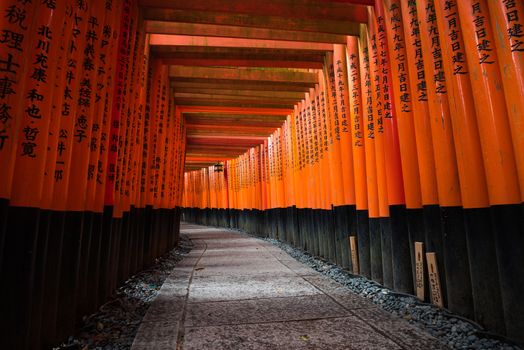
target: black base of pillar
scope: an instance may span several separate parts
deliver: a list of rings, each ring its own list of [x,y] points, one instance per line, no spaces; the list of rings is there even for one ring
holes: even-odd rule
[[[33,297],[31,317],[31,323],[28,338],[29,348],[36,349],[40,347],[41,343],[42,324],[45,299],[44,300],[45,288],[47,281],[46,275],[47,253],[49,237],[49,232],[51,221],[52,211],[48,210],[40,210],[40,217],[39,230],[37,244],[35,248],[35,266],[34,281],[32,289]]]
[[[424,250],[426,250],[426,235],[424,225],[424,209],[409,209],[406,213],[407,219],[407,223],[409,235],[410,246],[411,266],[412,276],[414,283],[414,289],[416,289],[415,282],[416,284],[416,269],[415,246],[415,242],[420,242],[424,244]],[[430,298],[429,294],[427,269],[424,266],[424,285],[426,286],[425,290],[424,301],[430,302]]]
[[[0,349],[26,349],[30,342],[29,334],[31,323],[33,300],[34,302],[33,288],[35,284],[36,261],[40,219],[40,210],[36,208],[8,207],[3,259],[1,275],[4,288],[0,288],[0,332]]]
[[[491,225],[491,210],[488,208],[481,208],[477,209],[464,209],[464,215],[466,228],[472,287],[475,315],[475,321],[489,329],[505,335],[505,327],[503,311],[500,306],[502,302],[499,276],[495,246],[495,240]]]
[[[524,303],[522,300],[524,293],[524,271],[523,267],[524,259],[524,206],[520,205],[501,205],[491,207],[491,214],[495,236],[495,242],[496,246],[501,295],[504,312],[506,331],[507,336],[521,344],[524,344]]]
[[[390,209],[391,234],[392,232],[391,241],[392,267],[393,271],[393,289],[404,293],[413,294],[413,277],[411,269],[410,247],[410,243],[406,217],[406,208],[403,206],[391,206]]]
[[[392,247],[392,236],[391,217],[384,217],[379,219],[380,223],[379,229],[380,231],[381,245],[382,253],[381,251],[382,263],[383,285],[389,288],[393,289],[393,270]]]
[[[58,344],[60,340],[57,333],[57,317],[59,305],[59,295],[62,265],[62,251],[65,217],[65,212],[54,211],[50,212],[49,223],[49,230],[47,248],[47,257],[45,267],[44,302],[43,304],[41,330],[43,348],[50,348],[54,345]]]
[[[381,218],[369,218],[370,249],[371,271],[371,278],[378,283],[383,284],[382,253],[382,247],[381,222]]]
[[[84,212],[74,212],[70,211],[65,213],[62,252],[61,270],[59,286],[59,299],[56,330],[60,339],[64,339],[73,333],[75,329],[76,309],[78,300],[77,297],[79,282],[80,257],[83,229],[83,224]]]
[[[356,214],[357,232],[357,244],[359,260],[360,275],[361,275],[367,278],[371,278],[371,271],[370,238],[369,219],[367,210],[357,210]]]
[[[98,308],[99,302],[98,298],[99,294],[101,275],[101,262],[102,250],[104,249],[105,239],[103,229],[103,213],[93,213],[91,231],[92,238],[91,239],[91,245],[86,282],[86,288],[88,291],[85,311],[83,315],[92,313]]]
[[[2,271],[3,256],[4,252],[6,232],[7,226],[8,210],[8,206],[9,200],[0,198],[0,271]]]
[[[87,307],[87,300],[89,292],[87,289],[87,281],[89,261],[92,247],[90,246],[95,243],[92,240],[92,221],[94,212],[83,212],[83,232],[81,237],[78,273],[78,280],[76,302],[77,309],[76,312],[76,324],[80,324],[82,320],[82,316],[88,312]]]
[[[440,209],[436,206],[424,206],[424,225],[426,240],[425,249],[426,247],[426,252],[435,252],[439,271],[443,303],[446,308],[447,304],[447,293],[446,276],[445,253],[441,221],[441,214]]]
[[[459,207],[443,207],[439,209],[442,224],[445,273],[441,279],[445,279],[447,290],[447,306],[451,311],[468,318],[473,319],[474,313],[470,270],[469,266],[466,233],[464,222],[463,208]]]

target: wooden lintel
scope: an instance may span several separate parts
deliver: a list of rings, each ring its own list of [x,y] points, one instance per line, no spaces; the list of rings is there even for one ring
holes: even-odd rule
[[[269,2],[265,0],[230,0],[226,1],[222,0],[193,0],[189,1],[171,0],[139,0],[139,4],[144,7],[148,7],[183,11],[191,13],[204,11],[216,15],[223,15],[238,16],[247,15],[251,17],[263,16],[266,17],[281,17],[292,20],[312,20],[321,18],[326,20],[346,22],[366,22],[366,6],[360,4],[333,2],[324,2],[321,6],[316,0],[273,0]]]
[[[348,3],[360,5],[374,6],[375,2],[375,0],[320,0],[321,2],[326,3]]]
[[[180,111],[184,114],[199,113],[206,113],[236,115],[265,115],[284,116],[290,114],[294,109],[278,108],[252,108],[230,107],[225,107],[193,106],[179,106]]]
[[[257,113],[249,114],[244,114],[240,112],[234,113],[216,113],[212,111],[192,112],[194,111],[184,111],[183,116],[187,119],[196,118],[194,119],[202,118],[206,118],[215,120],[220,119],[246,120],[265,120],[278,121],[286,119],[286,113],[278,114],[255,114]]]
[[[200,79],[213,80],[211,79],[226,80],[268,82],[272,83],[276,82],[281,83],[291,83],[314,84],[318,82],[318,75],[315,73],[310,73],[287,70],[265,69],[256,69],[248,68],[244,69],[228,68],[191,67],[179,66],[171,66],[169,70],[169,77],[176,79],[182,78],[191,79]]]
[[[323,65],[321,62],[285,60],[270,60],[256,59],[252,60],[240,59],[210,59],[188,58],[166,58],[161,60],[164,65],[198,66],[207,67],[212,66],[235,67],[252,67],[285,68],[322,69]]]
[[[186,125],[227,125],[250,126],[264,126],[276,128],[280,127],[286,119],[285,117],[277,116],[248,116],[228,115],[206,114],[185,114]]]
[[[332,20],[320,19],[319,15],[313,19],[308,19],[258,15],[203,11],[192,11],[160,8],[144,7],[143,12],[144,20],[168,21],[177,22],[210,24],[273,29],[334,34],[345,35],[357,35],[359,31],[359,23],[367,23],[367,16],[366,7],[363,7],[364,11],[357,12],[353,21]],[[192,1],[187,1],[184,3],[189,3]],[[243,1],[247,3],[251,1]]]
[[[203,99],[213,101],[228,101],[249,102],[249,101],[261,103],[279,103],[286,104],[291,103],[292,105],[299,102],[305,97],[293,98],[277,96],[268,97],[256,96],[243,96],[235,94],[197,93],[175,92],[174,95],[175,100],[188,99]]]
[[[273,90],[265,91],[258,90],[236,89],[228,89],[206,88],[177,87],[179,88],[175,88],[175,93],[207,94],[220,95],[238,96],[255,97],[278,98],[293,99],[300,100],[304,98],[304,93],[300,92],[278,91]]]
[[[278,59],[297,60],[304,56],[306,60],[318,60],[325,57],[325,53],[317,50],[293,49],[250,48],[230,47],[196,46],[158,46],[151,46],[151,53],[153,57],[166,58],[188,58],[192,57],[199,58],[225,58],[248,59],[259,57],[262,59],[267,59],[274,56]]]
[[[251,137],[243,135],[188,135],[187,138],[193,140],[189,143],[210,144],[217,144],[217,142],[230,141],[229,145],[230,144],[237,144],[243,142],[250,143],[267,140],[265,139],[267,138],[262,136],[258,137]],[[200,138],[199,142],[195,141]],[[227,144],[226,142],[222,144]]]
[[[175,104],[182,106],[198,106],[221,107],[230,107],[253,108],[293,108],[294,104],[293,102],[286,102],[258,101],[251,101],[229,100],[221,100],[199,99],[194,98],[188,99],[179,98],[175,100]]]
[[[347,38],[343,35],[320,33],[307,33],[298,31],[282,30],[277,30],[261,28],[255,28],[232,26],[208,24],[168,22],[158,21],[146,21],[146,32],[153,34],[166,34],[207,36],[216,37],[243,38],[294,41],[345,44]]]
[[[261,48],[270,49],[293,50],[324,51],[333,51],[333,44],[325,43],[305,42],[287,41],[260,39],[231,38],[198,36],[159,34],[151,34],[149,40],[150,46],[202,46],[206,47],[243,48]]]
[[[222,85],[235,84],[240,85],[251,86],[254,84],[258,84],[262,90],[268,90],[270,86],[278,90],[295,91],[300,91],[309,92],[309,89],[315,87],[315,83],[298,82],[294,81],[288,82],[278,82],[264,81],[248,80],[244,81],[240,80],[224,79],[196,78],[191,78],[179,77],[170,79],[175,80],[175,86],[179,83],[205,83]]]
[[[266,84],[237,81],[233,81],[211,82],[203,80],[201,81],[196,81],[182,82],[178,80],[176,81],[172,80],[171,84],[174,89],[192,88],[214,89],[218,90],[220,89],[243,90],[270,91],[277,91],[300,92],[300,93],[309,92],[310,86],[299,85],[281,84],[273,83],[275,84]]]
[[[204,125],[186,124],[186,129],[189,133],[191,131],[192,134],[217,133],[232,132],[230,133],[236,132],[248,134],[256,134],[260,133],[264,134],[273,132],[275,128],[268,126],[253,126],[231,125],[216,125],[212,124]]]
[[[217,153],[226,153],[231,152],[231,153],[240,151],[244,149],[244,147],[242,146],[228,145],[217,145],[212,147],[205,145],[190,145],[187,149],[186,154],[189,155],[197,153],[206,152],[212,153],[213,151]]]

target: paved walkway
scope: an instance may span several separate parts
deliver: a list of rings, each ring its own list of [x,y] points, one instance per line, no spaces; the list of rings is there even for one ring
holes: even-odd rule
[[[188,235],[195,245],[189,255],[179,263],[161,289],[160,293],[146,314],[133,344],[132,350],[153,349],[278,349],[446,349],[437,340],[415,328],[405,321],[389,314],[365,299],[356,295],[340,284],[322,275],[291,257],[280,249],[264,241],[231,231],[200,226],[183,224],[181,228],[182,234]]]

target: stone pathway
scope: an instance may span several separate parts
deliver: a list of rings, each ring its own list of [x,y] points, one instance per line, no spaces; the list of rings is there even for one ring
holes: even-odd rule
[[[331,349],[448,349],[434,338],[412,326],[405,320],[392,316],[367,300],[354,294],[345,287],[297,261],[279,248],[261,240],[228,230],[185,224],[181,228],[181,233],[187,235],[194,242],[194,248],[185,259],[180,262],[161,288],[160,293],[145,316],[132,346],[132,350],[159,349]]]

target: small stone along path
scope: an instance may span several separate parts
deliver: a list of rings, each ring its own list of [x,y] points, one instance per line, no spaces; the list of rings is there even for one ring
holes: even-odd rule
[[[195,245],[191,251],[177,266],[166,280],[143,320],[132,346],[132,350],[153,349],[320,349],[433,349],[448,349],[434,337],[411,325],[405,320],[389,314],[368,300],[353,293],[349,289],[299,262],[279,248],[268,242],[233,231],[202,226],[182,224],[181,233],[189,237]]]

